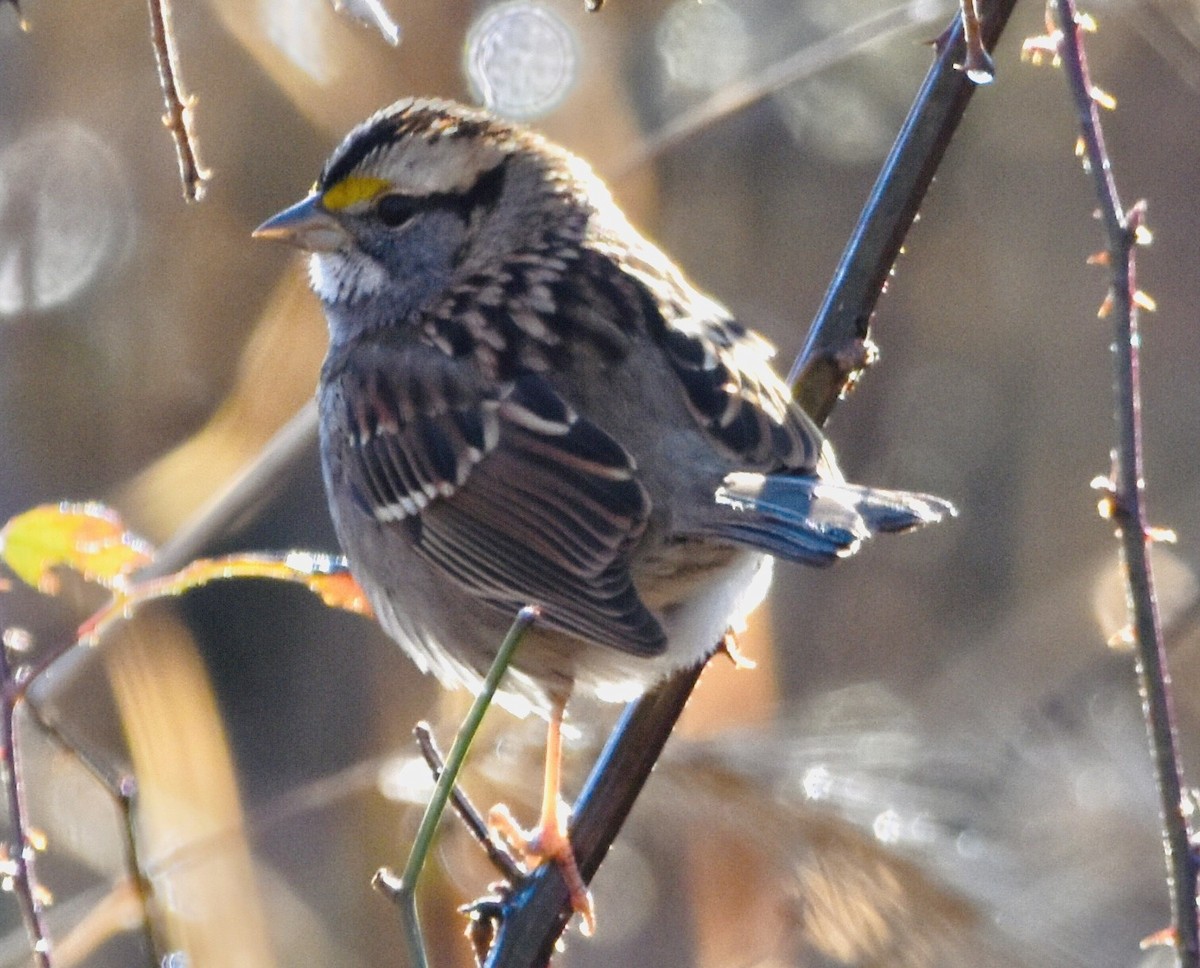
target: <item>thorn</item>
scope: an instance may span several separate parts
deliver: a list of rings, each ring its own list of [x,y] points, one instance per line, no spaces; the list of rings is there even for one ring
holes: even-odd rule
[[[950,27],[935,37],[926,39],[923,43],[928,46],[932,47],[936,56],[940,57],[945,49],[951,32]]]
[[[1177,939],[1175,929],[1169,927],[1154,933],[1142,939],[1139,943],[1139,948],[1142,950],[1159,947],[1174,947]]]
[[[1097,29],[1097,22],[1090,14],[1077,12],[1075,16],[1075,24],[1081,30],[1088,33],[1096,33]]]
[[[1111,477],[1104,475],[1097,475],[1090,483],[1091,488],[1102,492],[1102,496],[1097,500],[1097,511],[1100,517],[1105,520],[1111,520],[1115,515],[1117,508],[1115,484]]]
[[[1030,37],[1023,41],[1020,54],[1021,61],[1029,62],[1033,67],[1041,66],[1049,60],[1050,66],[1059,66],[1061,62],[1060,49],[1062,38],[1061,32],[1048,25],[1048,30],[1045,35]]]
[[[1089,94],[1092,100],[1101,107],[1110,110],[1115,110],[1117,106],[1117,101],[1115,97],[1096,85],[1092,85],[1089,91]]]
[[[1110,291],[1103,301],[1097,313],[1097,317],[1101,319],[1107,318],[1114,306],[1114,298]]]
[[[377,891],[394,903],[398,903],[407,890],[401,877],[388,867],[382,867],[376,871],[371,880],[371,886]]]
[[[1085,157],[1086,153],[1086,146],[1083,136],[1078,136],[1074,146],[1074,153],[1076,157]]]
[[[1149,312],[1155,312],[1157,309],[1157,304],[1153,297],[1142,290],[1136,290],[1132,296],[1132,302],[1139,308]]]
[[[1111,635],[1107,641],[1107,646],[1114,651],[1123,652],[1128,652],[1132,651],[1136,644],[1136,639],[1132,625],[1126,625]]]
[[[1103,250],[1087,256],[1086,265],[1099,266],[1107,266],[1111,264],[1110,256],[1107,250]]]
[[[1175,544],[1179,541],[1177,533],[1173,528],[1151,526],[1146,529],[1145,536],[1148,542],[1157,543]]]

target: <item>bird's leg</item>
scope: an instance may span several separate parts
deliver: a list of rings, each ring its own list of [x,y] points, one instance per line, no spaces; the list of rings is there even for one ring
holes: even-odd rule
[[[488,826],[527,862],[539,864],[550,860],[558,865],[569,891],[573,910],[581,916],[583,934],[590,936],[595,930],[595,916],[591,895],[580,874],[568,832],[570,809],[560,795],[562,764],[562,728],[566,699],[554,698],[548,727],[543,796],[540,819],[535,827],[527,831],[519,826],[506,806],[498,804],[489,811]]]

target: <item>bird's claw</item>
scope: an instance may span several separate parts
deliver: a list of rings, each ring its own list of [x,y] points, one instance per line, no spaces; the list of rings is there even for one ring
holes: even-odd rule
[[[550,861],[557,865],[568,890],[572,908],[582,918],[581,931],[587,938],[594,934],[596,922],[593,900],[579,870],[574,850],[566,828],[566,819],[570,811],[560,799],[556,817],[544,818],[534,829],[526,830],[519,825],[506,805],[497,803],[488,813],[488,828],[531,869]]]

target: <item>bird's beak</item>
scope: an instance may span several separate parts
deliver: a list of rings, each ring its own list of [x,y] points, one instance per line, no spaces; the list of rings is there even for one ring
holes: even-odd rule
[[[270,218],[251,233],[253,238],[285,242],[311,252],[331,252],[341,247],[347,241],[347,234],[338,221],[324,208],[320,195],[314,193]]]

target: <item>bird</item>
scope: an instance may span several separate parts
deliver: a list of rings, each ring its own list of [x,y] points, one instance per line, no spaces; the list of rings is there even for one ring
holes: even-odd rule
[[[558,862],[587,929],[594,923],[590,897],[578,874],[559,786],[563,713],[573,692],[615,702],[634,699],[673,671],[703,661],[765,596],[775,557],[820,567],[850,555],[875,533],[908,531],[955,514],[952,504],[932,495],[859,486],[845,481],[831,446],[772,366],[771,344],[694,285],[667,255],[632,226],[586,162],[532,130],[482,110],[441,99],[405,98],[356,125],[329,157],[309,195],[261,224],[254,236],[289,243],[309,252],[309,279],[328,322],[329,344],[318,384],[320,456],[330,511],[339,541],[380,622],[417,665],[447,686],[477,690],[518,610],[533,605],[539,617],[517,652],[499,694],[513,708],[541,713],[549,722],[542,816],[531,832],[522,832],[502,807],[489,817],[506,840],[530,860]]]

